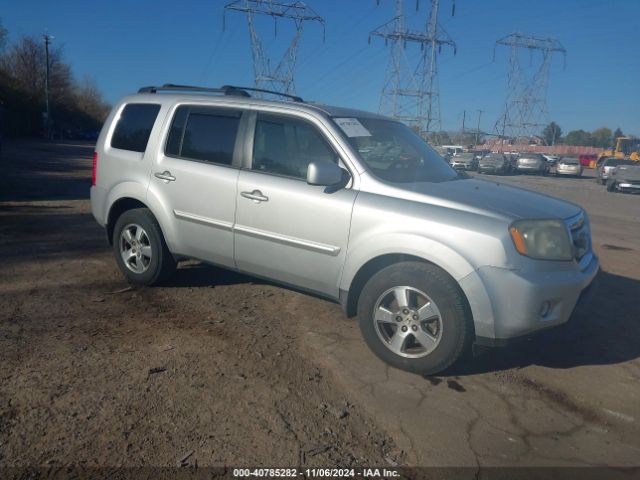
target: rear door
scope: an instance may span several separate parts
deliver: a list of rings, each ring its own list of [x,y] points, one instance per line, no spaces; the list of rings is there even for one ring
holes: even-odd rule
[[[348,186],[336,189],[306,184],[307,165],[314,160],[340,162],[340,158],[318,126],[309,121],[290,116],[258,113],[253,131],[253,149],[246,153],[251,156],[249,168],[239,173],[235,233],[235,251],[237,267],[242,270],[334,297],[338,297],[338,283],[347,247],[352,210],[357,192]],[[345,185],[349,182],[349,174],[345,171]]]
[[[240,127],[243,113],[241,109],[182,105],[175,109],[166,143],[154,167],[150,187],[169,211],[176,244],[171,246],[175,253],[204,260],[224,266],[234,267],[233,242],[233,230],[236,192],[240,158],[237,144],[241,143]]]

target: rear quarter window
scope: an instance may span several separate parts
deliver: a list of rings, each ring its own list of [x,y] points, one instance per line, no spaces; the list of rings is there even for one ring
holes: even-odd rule
[[[160,109],[160,104],[136,104],[132,103],[125,106],[121,113],[111,140],[111,147],[126,150],[143,153],[146,149],[150,134]]]

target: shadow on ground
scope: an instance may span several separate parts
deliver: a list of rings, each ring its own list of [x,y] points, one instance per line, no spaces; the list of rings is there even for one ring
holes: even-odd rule
[[[86,142],[66,143],[62,144],[54,143],[15,141],[6,143],[0,160],[4,173],[0,178],[0,201],[80,199],[88,198],[91,180],[93,145]]]
[[[487,349],[474,358],[468,358],[446,372],[444,376],[464,376],[536,365],[552,368],[566,369],[578,366],[615,364],[637,359],[640,355],[640,304],[637,299],[640,288],[640,281],[602,271],[598,277],[599,285],[590,304],[581,313],[574,315],[567,324],[544,332],[516,344],[503,348]]]
[[[200,263],[190,263],[185,265],[181,265],[170,279],[163,283],[162,287],[177,288],[213,287],[225,285],[248,284],[265,284],[261,280],[236,272]]]

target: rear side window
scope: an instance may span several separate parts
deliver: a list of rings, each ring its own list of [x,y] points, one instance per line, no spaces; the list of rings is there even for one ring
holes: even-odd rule
[[[225,165],[232,165],[234,147],[240,121],[241,113],[237,111],[209,108],[182,106],[176,110],[167,141],[165,151],[166,155]]]
[[[157,104],[128,104],[122,111],[111,140],[111,147],[138,152],[145,152],[150,134],[161,106]]]

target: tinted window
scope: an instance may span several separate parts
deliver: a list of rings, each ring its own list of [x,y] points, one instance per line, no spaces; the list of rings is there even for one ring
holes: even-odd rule
[[[166,154],[179,157],[184,130],[184,128],[189,111],[189,108],[179,107],[176,112],[170,129],[165,150]]]
[[[174,117],[167,141],[165,152],[170,155],[220,164],[231,165],[233,160],[233,154],[240,118],[240,112],[211,109],[193,108],[185,106],[178,108]]]
[[[329,161],[337,163],[337,155],[327,144],[316,128],[305,122],[294,119],[269,115],[259,115],[256,124],[252,170],[260,171],[304,179],[306,178],[308,164],[313,161]]]
[[[160,105],[154,104],[127,104],[121,113],[111,141],[111,146],[114,148],[123,149],[138,152],[145,152],[149,137],[158,113],[160,109]]]

